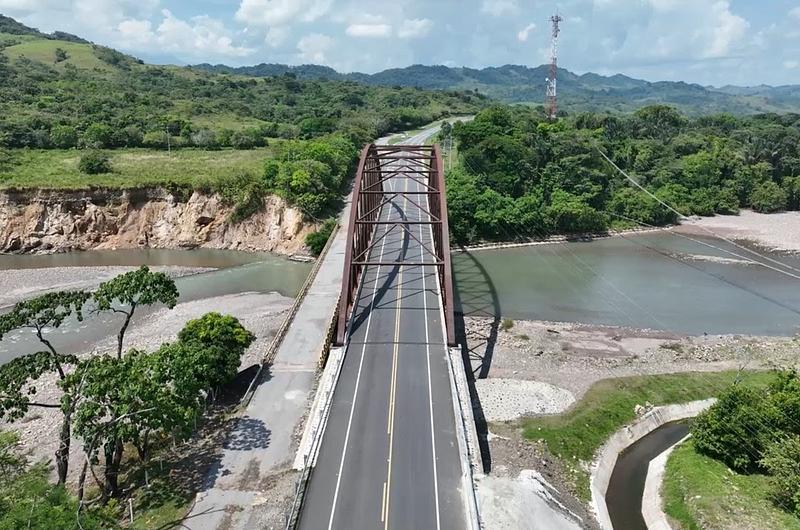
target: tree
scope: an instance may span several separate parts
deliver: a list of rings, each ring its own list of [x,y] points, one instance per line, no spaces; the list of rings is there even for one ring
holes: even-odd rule
[[[31,407],[59,408],[59,404],[31,402],[29,397],[35,393],[34,383],[45,373],[55,373],[62,383],[67,377],[65,366],[76,363],[76,356],[60,354],[45,335],[51,330],[59,328],[69,317],[75,316],[79,322],[83,319],[82,308],[91,295],[83,291],[63,291],[49,293],[35,298],[17,303],[12,310],[0,316],[0,340],[11,331],[22,329],[32,329],[40,342],[45,346],[46,350],[30,355],[20,357],[0,366],[0,416],[11,419],[22,418]],[[55,456],[59,483],[64,484],[67,476],[70,442],[71,416],[74,402],[68,392],[64,394],[60,407],[63,414],[58,447]]]
[[[241,356],[255,339],[254,335],[249,331],[233,316],[210,312],[198,319],[190,320],[179,333],[178,338],[180,343],[187,346],[196,346],[200,350],[206,350],[210,352],[206,366],[202,368],[208,389],[215,389],[229,382],[237,374]]]
[[[112,169],[111,163],[109,157],[100,151],[96,151],[92,150],[82,155],[79,161],[79,168],[81,172],[91,175],[110,173]]]
[[[109,126],[103,123],[93,123],[87,127],[82,138],[84,145],[91,148],[98,149],[112,147],[113,130]]]
[[[68,149],[76,147],[78,143],[78,137],[77,132],[74,127],[65,125],[52,127],[50,134],[50,140],[53,146],[63,149]]]
[[[788,200],[786,192],[777,184],[770,180],[757,185],[750,196],[750,204],[754,211],[765,213],[771,213],[785,209],[787,205]]]
[[[741,385],[734,385],[719,396],[718,401],[694,420],[691,430],[695,448],[701,453],[721,461],[734,470],[745,472],[753,471],[757,466],[766,446],[774,439],[779,413],[769,400],[764,399],[763,392]]]
[[[136,310],[139,306],[160,303],[171,309],[176,305],[179,293],[174,280],[164,273],[158,272],[151,272],[147,266],[142,266],[137,270],[123,274],[101,284],[93,294],[93,298],[99,311],[110,311],[125,316],[117,336],[117,358],[121,360],[125,333]]]
[[[55,62],[57,63],[62,62],[68,59],[69,56],[65,50],[59,47],[55,49]]]
[[[65,388],[77,397],[74,414],[74,433],[83,440],[84,450],[91,466],[102,454],[104,461],[103,475],[105,479],[103,494],[104,500],[120,495],[119,476],[125,443],[134,441],[148,415],[155,417],[171,416],[168,406],[170,389],[169,385],[155,377],[146,354],[132,351],[122,359],[106,356],[94,357],[80,364],[75,372],[69,375],[65,383]],[[83,485],[86,474],[84,469],[79,480],[79,490],[82,497]]]

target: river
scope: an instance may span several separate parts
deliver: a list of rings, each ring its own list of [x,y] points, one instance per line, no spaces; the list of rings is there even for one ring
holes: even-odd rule
[[[575,322],[660,329],[689,334],[715,334],[792,335],[800,330],[800,281],[763,267],[736,262],[717,262],[696,256],[732,257],[725,253],[663,231],[595,240],[453,254],[456,308],[472,315],[501,316],[508,318]],[[0,270],[58,267],[165,265],[214,268],[218,270],[176,279],[182,302],[246,292],[275,293],[294,298],[312,266],[271,254],[199,249],[190,251],[168,250],[131,250],[78,252],[49,255],[0,255]],[[83,324],[80,341],[69,339],[78,327],[69,323],[58,332],[67,337],[63,352],[81,351],[107,332],[107,327]],[[40,347],[33,337],[16,334],[0,342],[0,362]],[[800,269],[800,257],[769,253],[771,257]],[[706,243],[741,254],[745,252],[716,239],[702,239]]]
[[[0,255],[0,275],[3,270],[66,267],[138,266],[143,265],[158,266],[208,267],[218,269],[199,274],[177,278],[176,283],[180,293],[179,303],[247,292],[267,293],[276,292],[291,299],[296,296],[312,267],[310,263],[298,263],[273,254],[201,249],[188,251],[172,250],[139,249],[131,250],[74,252],[48,255]],[[59,351],[66,353],[81,352],[107,335],[109,327],[102,321],[102,317],[88,316],[83,323],[67,322],[57,331]],[[0,363],[22,354],[38,351],[42,347],[31,333],[13,332],[0,342]],[[146,317],[149,307],[137,309],[137,318]],[[225,307],[214,308],[224,313]]]
[[[763,267],[744,263],[725,252],[709,248],[708,244],[743,255],[746,251],[714,238],[695,238],[706,244],[696,243],[667,232],[650,232],[585,242],[558,243],[498,250],[485,250],[454,254],[453,262],[456,302],[456,309],[471,315],[501,316],[505,318],[575,322],[659,329],[689,334],[740,334],[788,336],[800,331],[800,280]],[[800,270],[800,257],[758,250],[763,254]],[[709,261],[708,256],[736,261]]]

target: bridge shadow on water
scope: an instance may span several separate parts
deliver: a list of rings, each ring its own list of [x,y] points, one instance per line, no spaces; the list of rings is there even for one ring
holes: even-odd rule
[[[488,428],[475,385],[475,380],[487,378],[489,374],[501,320],[501,307],[494,283],[483,265],[471,254],[467,251],[455,255],[452,261],[455,314],[455,329],[456,341],[461,346],[462,358],[466,371],[479,441],[484,472],[488,473],[492,466],[488,440]],[[467,330],[464,317],[481,318],[489,321],[488,332],[483,328]]]

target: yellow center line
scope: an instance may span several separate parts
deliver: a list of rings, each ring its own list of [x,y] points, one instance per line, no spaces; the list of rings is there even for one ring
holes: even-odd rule
[[[384,529],[388,530],[389,522],[389,514],[392,468],[393,442],[393,430],[395,411],[397,380],[397,373],[399,354],[399,342],[403,284],[403,270],[401,266],[398,273],[397,292],[397,301],[395,327],[390,393],[387,432],[389,436],[389,449],[387,463],[387,480],[384,484],[384,493],[382,503],[382,522],[384,522]],[[405,179],[405,190],[408,191],[408,179]],[[407,204],[404,197],[404,211]]]

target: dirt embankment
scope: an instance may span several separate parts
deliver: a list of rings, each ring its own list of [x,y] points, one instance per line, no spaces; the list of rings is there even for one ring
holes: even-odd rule
[[[13,253],[61,252],[74,250],[146,248],[208,248],[253,251],[271,251],[286,254],[295,253],[303,247],[305,236],[313,227],[303,222],[302,214],[277,197],[266,197],[263,209],[249,218],[238,223],[229,222],[232,206],[224,204],[219,195],[195,192],[186,200],[162,188],[129,190],[54,191],[0,191],[0,252]]]

